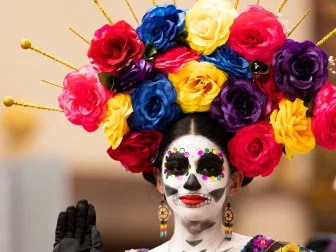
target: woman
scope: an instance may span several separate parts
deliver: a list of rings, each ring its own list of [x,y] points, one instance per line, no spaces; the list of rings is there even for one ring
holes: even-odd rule
[[[58,99],[61,110],[71,123],[81,126],[90,133],[102,127],[110,147],[108,153],[110,157],[121,162],[127,171],[135,173],[143,172],[145,178],[155,184],[163,197],[159,210],[161,236],[166,236],[169,213],[165,200],[174,212],[175,230],[171,240],[151,251],[306,251],[297,244],[282,244],[262,236],[248,237],[232,233],[233,225],[233,214],[229,203],[224,204],[227,196],[231,196],[255,177],[270,175],[279,163],[283,152],[290,160],[296,154],[306,154],[315,148],[315,143],[331,150],[336,148],[336,87],[328,83],[328,63],[332,69],[334,61],[319,47],[334,35],[334,31],[316,44],[310,41],[298,42],[289,39],[285,30],[279,17],[258,5],[252,5],[238,15],[237,10],[238,0],[234,6],[227,0],[197,0],[191,9],[185,10],[172,4],[156,5],[146,13],[136,30],[125,21],[113,23],[98,1],[94,1],[110,22],[96,31],[88,52],[90,63],[65,76],[61,93]],[[60,214],[56,232],[56,241],[54,251],[102,251],[102,244],[95,223],[94,207],[86,201],[80,201],[76,207],[71,207]],[[5,106],[18,105],[30,106],[8,97],[4,99]],[[34,49],[29,40],[24,40],[21,45],[25,49]],[[282,2],[276,14],[280,13],[287,1]],[[222,214],[225,206],[224,228],[222,222]],[[133,9],[128,5],[136,20]]]
[[[175,230],[171,239],[160,246],[148,251],[157,252],[172,251],[261,251],[276,251],[281,248],[286,249],[291,246],[294,251],[309,251],[295,244],[288,244],[276,242],[263,236],[249,237],[234,233],[231,238],[227,236],[223,222],[223,216],[226,199],[240,190],[241,186],[246,185],[252,180],[233,167],[228,158],[228,142],[231,136],[223,134],[222,128],[215,119],[211,118],[208,113],[197,113],[191,115],[187,115],[183,117],[164,131],[157,158],[154,163],[156,167],[153,173],[143,173],[146,179],[157,186],[159,192],[166,200],[174,215]],[[55,252],[68,251],[102,251],[102,244],[95,226],[95,219],[94,208],[85,201],[80,201],[76,207],[71,207],[60,214],[57,226],[56,235]],[[144,249],[136,251],[147,251]]]

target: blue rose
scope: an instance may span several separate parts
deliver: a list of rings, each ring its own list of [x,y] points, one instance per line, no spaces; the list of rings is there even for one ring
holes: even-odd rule
[[[144,16],[140,25],[137,30],[139,36],[145,45],[152,43],[154,44],[157,51],[161,52],[166,50],[171,47],[178,45],[174,40],[183,30],[185,26],[185,18],[186,14],[184,10],[178,9],[173,5],[169,4],[167,5],[160,5],[153,8],[148,11]]]
[[[179,117],[181,113],[179,106],[176,104],[177,94],[175,89],[165,75],[158,72],[152,80],[148,80],[141,82],[132,95],[132,104],[134,112],[131,115],[128,120],[128,124],[131,129],[135,131],[148,130],[157,130],[161,131],[171,122]]]
[[[202,55],[200,61],[204,61],[209,62],[213,64],[218,68],[226,72],[231,76],[239,78],[247,79],[251,79],[252,78],[252,74],[249,70],[249,62],[245,59],[241,57],[240,57],[232,50],[227,46],[224,45],[217,48],[212,54],[208,55]]]

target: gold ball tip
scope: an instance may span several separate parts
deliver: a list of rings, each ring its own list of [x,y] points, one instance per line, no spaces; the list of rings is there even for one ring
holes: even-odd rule
[[[31,47],[31,41],[27,39],[23,39],[25,40],[22,40],[20,44],[21,44],[21,48],[24,49],[30,49]]]
[[[6,96],[5,98],[4,96],[3,103],[6,107],[12,107],[10,106],[14,105],[14,99],[10,96]]]

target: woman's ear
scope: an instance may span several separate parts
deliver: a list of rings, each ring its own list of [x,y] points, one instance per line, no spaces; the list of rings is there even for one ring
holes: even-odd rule
[[[242,182],[244,178],[244,177],[243,173],[239,171],[235,171],[231,177],[230,176],[230,181],[228,187],[228,196],[232,196],[238,192],[240,191]]]
[[[162,177],[161,172],[159,169],[155,168],[154,167],[153,173],[155,178],[157,182],[156,184],[157,188],[160,193],[160,194],[164,195],[165,191],[164,189],[164,185]]]

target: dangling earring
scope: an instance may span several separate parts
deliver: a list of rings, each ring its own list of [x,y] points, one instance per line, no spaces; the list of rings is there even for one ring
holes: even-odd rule
[[[231,210],[231,206],[230,202],[228,202],[226,207],[224,215],[224,220],[225,238],[227,240],[231,240],[232,236],[233,229],[234,223],[234,214],[232,208]]]
[[[167,222],[171,214],[171,211],[165,203],[165,196],[163,196],[163,197],[158,210],[158,214],[160,222],[160,238],[163,238],[168,236],[167,227]]]

